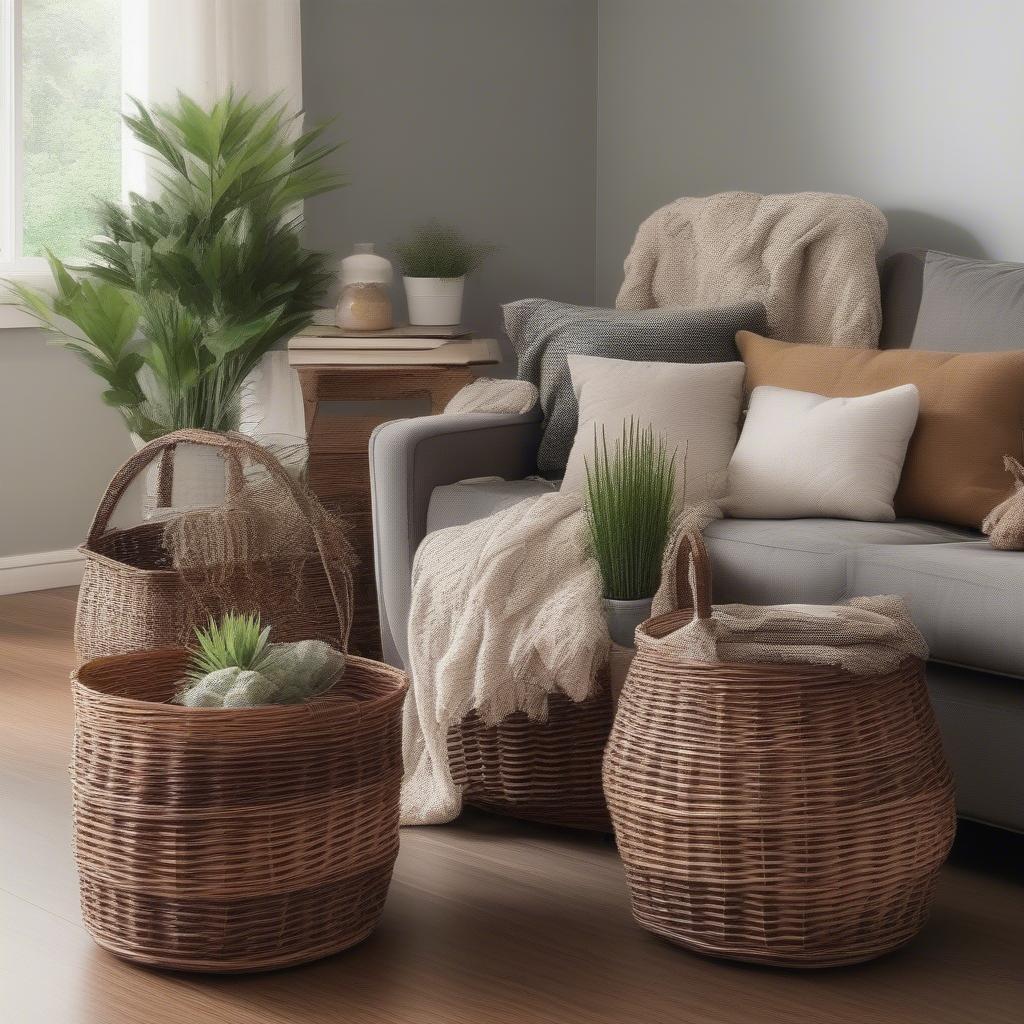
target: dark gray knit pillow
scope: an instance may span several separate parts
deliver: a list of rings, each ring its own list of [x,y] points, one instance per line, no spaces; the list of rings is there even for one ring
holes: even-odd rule
[[[758,303],[699,310],[667,308],[632,311],[579,306],[542,299],[526,299],[504,305],[506,330],[518,357],[518,376],[538,386],[545,423],[537,466],[546,477],[563,474],[577,428],[578,408],[567,363],[569,353],[642,361],[693,363],[736,361],[740,359],[734,340],[738,330],[765,331],[765,308]]]

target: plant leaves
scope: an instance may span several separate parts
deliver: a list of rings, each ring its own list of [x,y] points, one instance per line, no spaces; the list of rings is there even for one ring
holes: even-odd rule
[[[280,317],[285,307],[279,307],[267,315],[249,322],[224,326],[204,336],[204,345],[213,355],[215,359],[219,361],[229,354],[249,344],[265,335]]]

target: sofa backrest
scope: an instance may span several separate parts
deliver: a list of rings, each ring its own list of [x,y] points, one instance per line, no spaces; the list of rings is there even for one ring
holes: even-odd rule
[[[892,255],[885,261],[882,271],[882,301],[883,323],[880,348],[914,348],[937,351],[976,352],[1024,349],[1024,264],[967,258],[932,250],[910,250]]]

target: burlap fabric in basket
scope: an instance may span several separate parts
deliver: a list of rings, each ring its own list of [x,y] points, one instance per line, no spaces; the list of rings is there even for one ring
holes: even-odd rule
[[[867,960],[904,944],[922,927],[932,901],[937,873],[949,850],[955,830],[953,785],[924,681],[922,661],[911,656],[882,673],[854,674],[834,666],[687,660],[661,639],[699,618],[713,630],[708,559],[699,535],[689,536],[680,559],[692,552],[692,572],[679,571],[684,609],[649,620],[637,630],[638,650],[625,684],[604,761],[605,791],[630,889],[634,916],[642,926],[691,950],[743,960],[795,967],[823,967]]]
[[[1004,456],[1004,466],[1014,479],[1014,492],[1010,497],[1000,504],[987,516],[982,525],[982,532],[989,536],[991,547],[999,550],[1024,551],[1024,466],[1012,456]]]
[[[327,693],[305,704],[231,709],[188,708],[170,703],[188,661],[185,649],[168,649],[95,659],[77,669],[72,684],[76,717],[72,768],[75,848],[84,923],[97,942],[111,952],[148,965],[192,971],[256,971],[292,965],[335,953],[367,937],[380,919],[399,845],[398,817],[402,770],[401,709],[407,687],[404,672],[350,655],[343,675]]]
[[[265,623],[273,625],[273,640],[281,642],[312,638],[346,649],[351,619],[353,554],[343,525],[287,474],[272,454],[244,435],[187,430],[172,433],[147,444],[121,467],[104,493],[82,552],[87,557],[75,625],[75,647],[79,662],[99,656],[188,644],[194,627],[227,610],[259,611]],[[206,446],[219,452],[225,462],[225,496],[220,506],[177,511],[166,520],[152,521],[124,529],[109,529],[111,517],[132,481],[159,457],[158,506],[169,507],[176,447],[186,444]]]

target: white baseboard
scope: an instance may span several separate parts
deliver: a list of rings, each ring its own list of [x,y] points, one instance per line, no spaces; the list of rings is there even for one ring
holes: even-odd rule
[[[85,559],[75,548],[45,552],[39,552],[0,558],[0,596],[77,585],[81,583]]]

